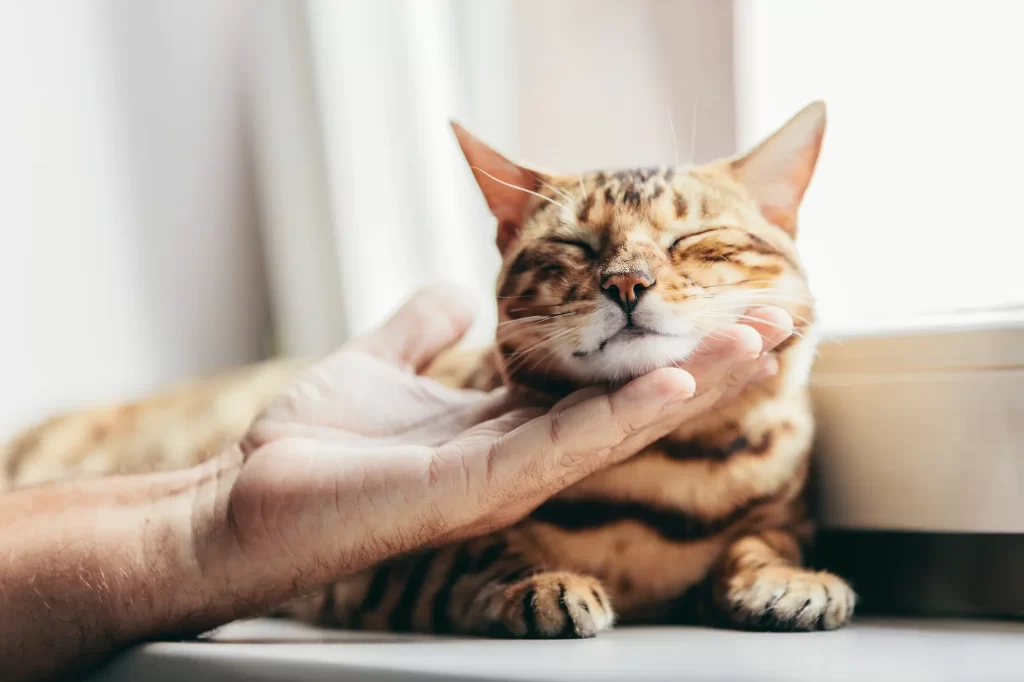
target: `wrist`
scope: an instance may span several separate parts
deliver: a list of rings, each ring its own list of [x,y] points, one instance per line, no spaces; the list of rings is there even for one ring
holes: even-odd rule
[[[241,467],[241,457],[229,448],[216,457],[189,469],[160,473],[138,478],[134,499],[125,501],[131,508],[114,508],[111,512],[132,520],[125,542],[137,542],[137,569],[132,577],[138,582],[127,592],[137,596],[128,604],[115,599],[112,621],[119,626],[118,638],[126,642],[148,637],[193,634],[247,614],[258,606],[250,596],[256,592],[254,584],[262,578],[243,561],[229,523],[227,510],[230,493]]]
[[[241,458],[228,451],[216,459],[188,470],[78,481],[17,491],[0,497],[0,645],[0,655],[16,679],[43,677],[75,667],[87,666],[127,645],[158,637],[194,635],[255,611],[281,592],[264,588],[261,563],[242,559],[227,520],[227,501],[241,466]]]

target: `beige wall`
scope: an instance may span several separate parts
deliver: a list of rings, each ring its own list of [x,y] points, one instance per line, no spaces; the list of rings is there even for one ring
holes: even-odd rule
[[[526,159],[554,170],[699,162],[735,151],[732,2],[715,0],[690,0],[671,2],[656,0],[579,0],[567,1],[528,0],[510,3],[517,68],[519,153]],[[696,146],[691,150],[695,104],[696,108]],[[673,123],[678,141],[673,144]]]

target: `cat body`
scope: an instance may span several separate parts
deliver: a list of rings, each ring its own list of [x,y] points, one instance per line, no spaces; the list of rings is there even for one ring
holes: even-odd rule
[[[554,497],[514,527],[484,537],[391,560],[282,606],[280,611],[299,618],[352,628],[530,637],[589,637],[619,622],[717,622],[768,629],[832,629],[849,621],[856,596],[838,576],[801,567],[803,549],[812,536],[805,497],[814,427],[806,382],[815,351],[813,304],[795,248],[796,210],[813,172],[824,129],[824,108],[814,103],[745,157],[700,167],[607,171],[560,177],[512,163],[456,126],[456,134],[498,224],[497,244],[504,258],[497,289],[499,320],[495,346],[472,363],[443,360],[431,371],[447,383],[486,389],[506,384],[559,395],[593,383],[621,383],[655,368],[683,361],[720,327],[741,320],[749,307],[769,304],[784,308],[794,317],[796,333],[778,348],[779,373],[747,388],[734,402],[686,423],[627,462],[591,476]],[[281,361],[223,378],[192,384],[135,405],[67,416],[31,430],[6,448],[4,467],[10,485],[73,476],[188,466],[240,437],[257,409],[304,364]]]

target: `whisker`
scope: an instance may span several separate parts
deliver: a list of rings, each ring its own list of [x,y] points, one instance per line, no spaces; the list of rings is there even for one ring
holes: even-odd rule
[[[568,335],[579,331],[581,326],[574,326],[553,333],[546,336],[539,341],[528,347],[517,351],[509,356],[507,360],[507,367],[510,372],[521,367],[525,362],[527,357],[537,353],[537,351],[553,345],[558,341]]]
[[[745,312],[748,308],[765,307],[781,307],[794,304],[794,302],[778,298],[772,298],[770,299],[742,299],[731,301],[717,301],[718,305],[714,309],[718,311],[733,312]]]
[[[697,91],[695,92],[691,124],[691,138],[689,152],[691,166],[696,160],[696,147],[697,125],[698,99],[699,99]]]
[[[733,294],[756,295],[782,294],[792,296],[797,296],[809,299],[814,299],[813,295],[795,290],[772,287],[758,287],[742,288],[741,285],[731,284],[723,285],[709,285],[701,287],[703,289],[717,289],[723,287],[729,287],[733,290],[722,293],[711,291],[699,292],[694,295],[707,294],[712,294],[717,296]]]
[[[704,338],[719,339],[728,338],[723,334],[721,333],[719,328],[711,327],[706,328],[701,326],[697,323],[694,323],[694,328],[701,332]]]
[[[554,186],[547,182],[541,181],[543,185],[565,199],[570,202],[574,201],[574,198],[566,191]]]
[[[672,139],[675,162],[677,166],[681,165],[680,158],[677,135],[672,114],[671,105],[668,108],[668,114],[670,130]]]
[[[746,301],[773,300],[798,302],[809,305],[815,302],[813,296],[787,291],[769,291],[765,290],[747,291],[740,290],[729,292],[698,292],[688,295],[688,298],[697,300],[710,299],[721,301],[735,300]]]
[[[770,327],[782,330],[788,329],[781,325],[776,324],[762,319],[747,315],[739,315],[708,312],[710,313],[702,313],[699,317],[713,319],[727,319],[739,321],[757,322]],[[805,337],[804,333],[795,329],[791,329],[792,335],[799,337]]]
[[[544,355],[537,359],[537,367],[542,373],[546,375],[551,365],[556,359],[557,344],[551,343]],[[579,327],[570,331],[578,331]],[[564,335],[557,340],[564,339]]]
[[[730,287],[734,287],[747,284],[774,284],[776,280],[766,279],[748,279],[746,280],[742,280],[735,282],[728,282],[717,284],[702,285],[702,288],[708,289],[709,288]]]
[[[540,335],[545,336],[558,331],[561,327],[554,329],[550,328],[559,320],[543,320],[539,321],[532,321],[522,324],[510,326],[503,326],[499,325],[496,329],[496,335],[506,341],[516,339],[526,335]]]
[[[472,170],[478,171],[489,178],[500,184],[519,191],[536,196],[563,209],[569,212],[569,208],[553,199],[542,194],[501,180],[488,173],[479,167],[471,166]]]
[[[528,325],[539,326],[556,321],[556,320],[573,314],[575,313],[562,313],[548,316],[533,316],[503,321],[498,323],[496,327],[500,329],[506,328],[512,326],[521,326]]]
[[[703,333],[706,338],[715,339],[727,339],[729,338],[715,328],[707,329],[695,324],[695,328]],[[768,337],[758,332],[759,336],[765,341],[767,341]]]
[[[533,305],[528,307],[514,308],[509,309],[509,313],[515,313],[537,311],[548,310],[556,308],[564,308],[571,306],[582,307],[580,302],[569,302],[571,303],[548,304],[541,304]],[[574,311],[565,311],[569,313]]]

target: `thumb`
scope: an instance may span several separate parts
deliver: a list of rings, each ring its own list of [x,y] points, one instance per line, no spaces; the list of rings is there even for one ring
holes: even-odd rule
[[[368,353],[416,372],[420,372],[435,359],[437,355],[460,340],[470,326],[473,317],[467,294],[460,288],[449,285],[437,285],[422,289],[411,297],[378,329],[349,343],[349,348]]]

